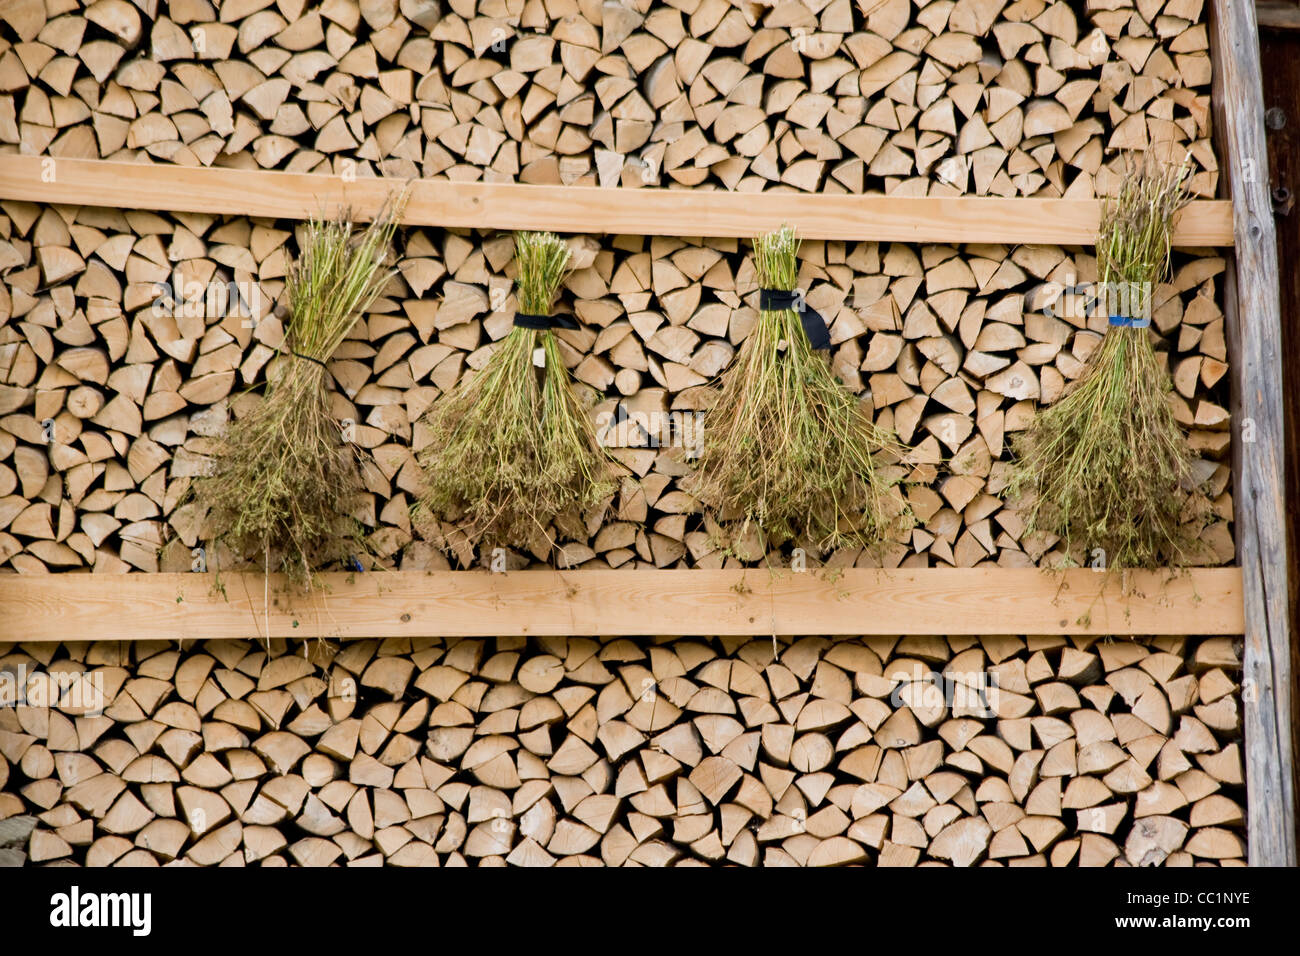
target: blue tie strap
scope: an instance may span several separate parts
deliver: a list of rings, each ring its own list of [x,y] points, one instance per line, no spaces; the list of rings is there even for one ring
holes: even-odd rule
[[[1147,327],[1152,323],[1149,317],[1146,318],[1131,316],[1109,315],[1109,323],[1111,326],[1120,327],[1143,328]]]

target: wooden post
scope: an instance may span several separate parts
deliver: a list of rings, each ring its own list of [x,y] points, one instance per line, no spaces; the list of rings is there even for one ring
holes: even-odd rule
[[[1226,161],[1234,212],[1235,280],[1229,284],[1228,321],[1232,348],[1233,418],[1238,430],[1234,451],[1237,550],[1242,569],[1245,622],[1243,701],[1247,762],[1247,830],[1250,865],[1295,866],[1294,795],[1291,734],[1292,698],[1285,519],[1280,297],[1275,228],[1269,192],[1259,45],[1254,5],[1250,0],[1215,0],[1213,10],[1216,125],[1219,129],[1221,160]]]

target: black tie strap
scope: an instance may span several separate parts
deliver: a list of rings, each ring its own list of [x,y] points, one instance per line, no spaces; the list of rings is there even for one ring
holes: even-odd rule
[[[569,315],[540,315],[516,312],[514,319],[514,326],[531,329],[541,330],[557,328],[576,330],[580,328],[579,324]]]
[[[798,314],[804,331],[814,349],[828,349],[831,344],[828,326],[823,316],[806,303],[803,294],[795,290],[760,289],[760,311],[776,311],[791,310]]]
[[[288,351],[294,356],[317,364],[323,369],[328,370],[326,363],[312,356],[301,353],[291,348]]]

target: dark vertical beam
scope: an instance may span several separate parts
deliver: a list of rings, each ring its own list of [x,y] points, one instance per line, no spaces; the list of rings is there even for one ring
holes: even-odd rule
[[[1245,621],[1243,701],[1246,752],[1247,824],[1250,864],[1269,866],[1296,866],[1295,807],[1291,729],[1292,697],[1287,544],[1285,528],[1285,436],[1282,399],[1282,335],[1276,238],[1269,190],[1258,29],[1252,0],[1214,0],[1212,22],[1215,81],[1215,117],[1219,134],[1221,167],[1225,165],[1234,208],[1235,282],[1229,283],[1227,322],[1234,347],[1230,358],[1236,438],[1234,445],[1235,510],[1238,560],[1242,568]]]
[[[1295,202],[1300,193],[1300,30],[1270,30],[1257,6],[1261,29],[1260,40],[1267,142],[1270,167],[1269,183],[1274,203],[1279,264],[1300,262],[1300,211]],[[1282,311],[1283,401],[1286,432],[1286,495],[1289,502],[1300,501],[1300,269],[1282,268],[1279,273]],[[1300,644],[1292,640],[1292,759],[1300,762],[1300,684]],[[1300,635],[1300,574],[1290,574],[1292,635]],[[1300,555],[1300,515],[1294,507],[1288,510],[1288,543],[1293,560]],[[1300,767],[1293,768],[1297,773],[1297,798],[1300,802]],[[1298,853],[1300,853],[1300,827],[1296,828]],[[1300,27],[1300,4],[1294,7]]]

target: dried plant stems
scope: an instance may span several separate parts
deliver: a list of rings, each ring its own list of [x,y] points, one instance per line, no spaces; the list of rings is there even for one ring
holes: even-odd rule
[[[1172,381],[1155,349],[1150,328],[1112,325],[1076,383],[1053,406],[1039,413],[1031,427],[1012,443],[1017,457],[1006,492],[1025,501],[1026,530],[1057,534],[1070,561],[1082,550],[1086,561],[1115,569],[1181,566],[1196,561],[1197,539],[1207,512],[1195,491],[1195,457],[1169,403]],[[1106,205],[1097,246],[1103,301],[1110,315],[1150,319],[1154,287],[1168,271],[1172,220],[1186,200],[1187,165],[1168,167],[1147,158],[1125,179],[1117,196]]]
[[[482,371],[464,378],[426,414],[430,443],[422,457],[426,487],[420,503],[422,513],[459,520],[472,542],[540,550],[552,544],[547,528],[569,508],[589,509],[613,493],[609,459],[597,439],[590,415],[576,396],[554,332],[515,326],[499,344]],[[564,241],[551,233],[516,233],[517,300],[521,314],[548,315],[566,273],[570,252]],[[536,368],[534,353],[541,349],[544,367]]]
[[[874,424],[857,398],[837,380],[826,360],[813,349],[794,310],[763,311],[731,368],[722,375],[719,402],[708,412],[694,489],[703,502],[723,515],[733,514],[758,527],[773,545],[798,537],[821,549],[882,541],[900,522],[903,509],[874,456],[893,444],[889,435]],[[788,292],[796,288],[798,240],[790,226],[754,239],[754,259],[761,287]]]
[[[349,217],[331,221],[312,220],[306,225],[300,258],[293,264],[285,282],[289,316],[285,348],[259,404],[229,425],[209,475],[196,481],[195,494],[216,537],[242,556],[256,555],[269,571],[279,569],[300,585],[308,586],[315,570],[364,550],[364,528],[348,514],[352,499],[362,488],[357,449],[343,439],[339,423],[334,420],[325,386],[326,362],[362,313],[370,307],[394,271],[384,268],[401,208],[401,199],[389,203],[369,226],[356,235]]]

